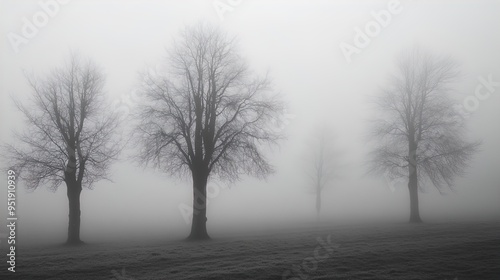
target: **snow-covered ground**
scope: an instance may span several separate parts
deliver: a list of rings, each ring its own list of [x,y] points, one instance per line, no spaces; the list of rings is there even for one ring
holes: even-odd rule
[[[500,279],[500,223],[457,223],[453,224],[424,224],[418,225],[400,224],[340,225],[309,229],[284,230],[258,235],[241,235],[213,236],[213,240],[206,242],[187,242],[183,240],[161,240],[131,243],[116,242],[108,243],[91,243],[78,247],[66,247],[61,245],[18,247],[16,273],[8,272],[4,261],[0,279],[59,279],[70,280],[115,279],[119,280],[136,279],[349,279]]]

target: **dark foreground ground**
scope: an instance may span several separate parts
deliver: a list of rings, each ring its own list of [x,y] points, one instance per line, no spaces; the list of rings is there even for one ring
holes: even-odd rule
[[[141,243],[89,244],[75,248],[60,246],[19,248],[16,273],[8,272],[5,262],[0,273],[0,279],[59,279],[70,280],[115,279],[120,280],[143,279],[352,279],[494,279],[500,279],[500,223],[434,224],[411,225],[405,224],[350,226],[345,225],[328,228],[289,231],[255,237],[244,237],[216,238],[210,242],[192,243],[179,240]]]

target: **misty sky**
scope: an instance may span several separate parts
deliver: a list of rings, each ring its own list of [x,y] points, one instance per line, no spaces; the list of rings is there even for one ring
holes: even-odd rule
[[[454,87],[454,97],[459,105],[479,84],[478,77],[492,76],[494,81],[500,81],[500,1],[400,1],[400,9],[361,52],[353,55],[349,64],[339,46],[343,42],[354,45],[355,28],[363,29],[374,18],[371,13],[387,9],[389,1],[292,1],[288,0],[198,1],[132,1],[74,0],[60,6],[60,10],[24,44],[19,44],[17,53],[8,36],[13,33],[21,36],[25,18],[31,21],[34,14],[43,10],[37,1],[0,0],[0,142],[12,142],[12,130],[23,129],[23,118],[14,106],[11,97],[24,101],[31,95],[23,72],[42,76],[62,64],[73,50],[93,60],[106,72],[106,92],[111,102],[131,96],[138,84],[138,71],[157,68],[166,56],[166,51],[182,27],[204,21],[220,25],[227,32],[238,37],[240,52],[255,72],[262,75],[268,71],[275,87],[288,105],[288,119],[283,129],[289,138],[267,154],[277,172],[264,181],[246,177],[226,188],[227,184],[209,181],[209,185],[221,191],[208,202],[208,231],[213,233],[225,229],[261,229],[315,219],[314,195],[307,193],[304,156],[309,152],[308,140],[318,123],[326,123],[335,136],[334,148],[339,150],[339,178],[324,192],[322,218],[334,221],[369,221],[380,220],[407,221],[409,214],[408,190],[402,183],[393,193],[382,176],[365,176],[370,145],[367,141],[370,120],[376,112],[368,101],[379,93],[395,70],[395,59],[402,52],[415,46],[438,55],[449,55],[460,64],[461,77]],[[93,190],[82,191],[82,240],[112,235],[125,238],[133,234],[170,235],[183,235],[190,230],[179,210],[181,204],[192,205],[192,189],[189,180],[173,179],[159,171],[140,167],[127,159],[131,147],[112,168],[112,182],[100,181]],[[430,185],[420,196],[421,217],[426,222],[444,222],[460,218],[483,219],[500,216],[500,87],[486,100],[480,101],[478,109],[468,119],[468,138],[484,140],[481,150],[471,163],[467,176],[456,181],[456,192],[442,196]],[[68,203],[64,184],[55,194],[43,187],[29,194],[19,181],[19,236],[57,240],[66,237]],[[220,17],[213,5],[218,3],[237,3]],[[1,191],[0,207],[3,220],[6,207],[5,190]],[[8,161],[2,157],[0,166],[8,166]],[[1,185],[6,185],[6,174]]]

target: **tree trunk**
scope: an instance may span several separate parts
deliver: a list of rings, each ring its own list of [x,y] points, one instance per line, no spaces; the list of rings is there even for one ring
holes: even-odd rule
[[[416,152],[417,148],[415,143],[410,143],[409,161],[409,180],[408,184],[410,200],[410,218],[409,223],[422,223],[419,213],[418,190],[417,164]]]
[[[418,191],[418,187],[416,175],[410,175],[409,189],[410,199],[410,223],[422,223],[419,213]]]
[[[207,232],[206,226],[207,218],[206,211],[206,207],[207,203],[206,196],[207,183],[208,177],[205,172],[193,172],[193,214],[191,232],[187,240],[205,240],[210,239]]]
[[[82,189],[81,185],[77,182],[71,182],[67,184],[67,193],[69,204],[69,216],[68,235],[67,244],[74,245],[84,243],[80,239],[80,219],[81,215],[80,206],[80,196]]]
[[[317,220],[319,221],[321,206],[321,188],[317,188],[316,195],[316,204],[317,216]]]

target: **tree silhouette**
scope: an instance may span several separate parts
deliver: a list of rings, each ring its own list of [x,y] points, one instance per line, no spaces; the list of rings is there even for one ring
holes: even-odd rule
[[[26,183],[26,187],[33,190],[42,185],[49,184],[52,190],[56,191],[62,182],[66,183],[69,208],[68,244],[80,244],[80,195],[83,187],[91,188],[96,181],[107,178],[109,166],[117,156],[120,150],[119,139],[113,135],[119,123],[113,114],[106,111],[103,93],[104,76],[94,63],[87,61],[83,62],[77,55],[72,55],[69,61],[63,67],[55,69],[43,79],[28,77],[28,81],[33,93],[31,104],[15,100],[17,106],[26,118],[26,129],[20,133],[15,133],[16,144],[4,145],[4,151],[12,163],[12,167],[20,174],[20,178]]]
[[[324,125],[323,125],[316,128],[316,129],[311,135],[309,144],[307,148],[306,159],[306,164],[309,165],[305,168],[308,176],[309,183],[308,190],[315,194],[316,200],[316,210],[318,221],[320,216],[322,201],[322,194],[325,187],[328,187],[337,174],[337,170],[339,167],[336,160],[337,152],[333,148],[333,136],[331,131]]]
[[[416,49],[401,56],[398,62],[398,72],[375,102],[380,114],[374,122],[372,136],[380,142],[373,152],[372,171],[386,174],[393,179],[404,176],[409,178],[408,184],[410,199],[410,222],[417,223],[422,221],[419,214],[418,195],[419,186],[425,183],[429,183],[435,186],[441,193],[445,187],[453,188],[453,178],[464,173],[468,162],[479,146],[479,142],[467,142],[464,138],[464,120],[453,108],[453,101],[450,96],[451,84],[456,78],[458,74],[456,63],[445,57],[438,57]]]
[[[240,175],[245,174],[262,177],[272,172],[272,168],[260,150],[260,145],[266,143],[275,143],[281,136],[272,126],[279,120],[282,104],[272,92],[267,78],[262,79],[254,76],[237,52],[235,40],[216,28],[203,23],[183,29],[180,38],[169,52],[168,60],[166,64],[169,70],[164,74],[146,73],[142,76],[144,103],[139,106],[137,117],[139,124],[135,130],[134,137],[141,148],[138,157],[139,162],[151,165],[173,175],[190,174],[193,182],[193,212],[191,232],[188,239],[208,239],[206,224],[206,189],[209,176],[224,180],[236,180]]]

